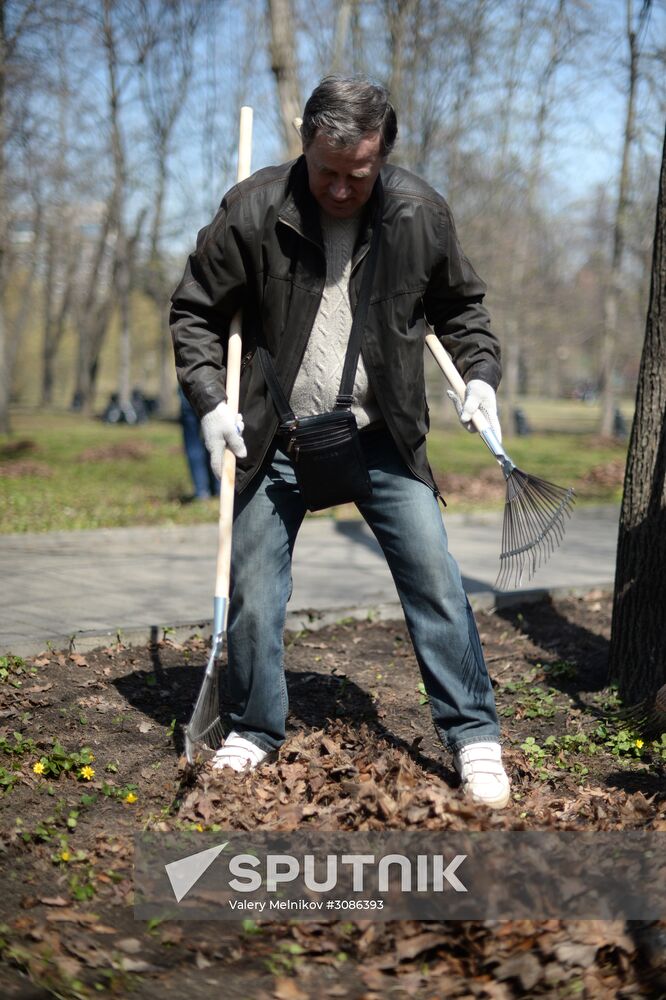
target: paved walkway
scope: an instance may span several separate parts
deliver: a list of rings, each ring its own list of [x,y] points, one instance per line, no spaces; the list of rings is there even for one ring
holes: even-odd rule
[[[78,650],[95,647],[122,632],[125,641],[143,643],[167,626],[192,631],[192,626],[208,627],[212,610],[217,524],[190,527],[158,527],[0,536],[0,561],[3,585],[0,600],[0,655],[10,650],[18,655],[32,655],[45,648],[47,641],[62,649],[72,641]],[[460,564],[471,601],[477,607],[534,598],[545,592],[570,592],[612,586],[619,511],[614,506],[577,509],[570,520],[563,545],[522,591],[499,595],[492,588],[497,573],[501,531],[501,514],[445,515],[451,550]],[[289,608],[288,627],[296,628],[350,615],[366,617],[370,608],[381,617],[400,615],[397,595],[380,550],[364,522],[306,519],[297,542],[294,563],[294,589]]]

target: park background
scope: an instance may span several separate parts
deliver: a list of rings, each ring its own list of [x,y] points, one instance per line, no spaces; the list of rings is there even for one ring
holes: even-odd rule
[[[663,335],[666,246],[666,164],[658,178],[666,107],[666,4],[639,0],[218,0],[0,0],[0,524],[6,625],[31,616],[35,656],[0,655],[0,849],[4,860],[0,936],[0,993],[6,997],[177,996],[255,996],[260,1000],[445,996],[481,1000],[652,998],[666,991],[664,920],[405,921],[366,925],[357,921],[183,926],[178,920],[134,921],[133,844],[138,831],[203,833],[227,830],[391,829],[474,830],[665,833],[666,733],[648,730],[655,692],[664,686],[666,392]],[[464,801],[428,722],[429,708],[404,623],[355,606],[356,617],[306,622],[287,634],[286,663],[290,692],[289,740],[278,763],[244,776],[185,769],[181,738],[209,655],[204,622],[177,633],[156,608],[161,591],[192,591],[193,539],[204,538],[212,589],[216,502],[189,503],[168,324],[168,300],[199,230],[235,178],[239,107],[254,106],[254,168],[299,154],[293,120],[321,75],[332,71],[369,74],[392,88],[401,128],[395,159],[429,178],[452,204],[463,246],[488,285],[488,305],[504,348],[505,374],[499,397],[510,454],[530,472],[576,487],[579,524],[615,525],[628,455],[614,594],[595,583],[581,592],[513,593],[477,612],[502,724],[513,802],[497,816]],[[430,367],[431,461],[452,513],[498,523],[504,494],[503,478],[475,436],[461,432],[436,372]],[[343,508],[308,524],[303,534],[349,539],[364,553],[362,529]],[[132,644],[120,609],[142,584],[151,638]],[[155,404],[145,423],[100,420],[113,393],[127,416],[135,387]],[[43,642],[44,623],[72,590],[70,643]],[[103,594],[105,621],[79,647],[81,618],[92,593]],[[592,529],[576,556],[597,572]],[[119,577],[121,538],[130,538],[133,570]],[[515,409],[522,410],[533,433],[518,436]]]
[[[397,108],[400,132],[394,160],[426,177],[450,200],[464,249],[488,285],[487,302],[503,347],[504,375],[499,398],[506,435],[518,431],[517,408],[536,435],[511,447],[537,474],[573,483],[582,501],[618,500],[645,325],[666,89],[666,9],[663,3],[610,0],[471,0],[463,4],[441,0],[275,0],[257,5],[228,0],[61,0],[52,3],[27,0],[0,5],[0,427],[3,431],[1,511],[4,532],[209,519],[214,511],[181,504],[190,489],[175,419],[178,409],[167,305],[199,228],[207,223],[235,176],[239,107],[254,106],[254,169],[299,154],[299,139],[291,123],[315,83],[327,72],[367,74],[389,86]],[[498,502],[500,495],[451,477],[482,475],[488,459],[479,444],[458,434],[439,374],[429,367],[432,460],[445,489],[469,505]],[[127,414],[135,388],[151,401],[153,419],[144,426],[104,428],[98,420],[114,393]]]

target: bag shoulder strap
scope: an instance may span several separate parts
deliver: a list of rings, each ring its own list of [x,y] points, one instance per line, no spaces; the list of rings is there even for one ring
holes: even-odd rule
[[[263,345],[257,345],[257,351],[262,371],[268,388],[278,414],[280,426],[295,427],[297,423],[296,417],[280,385],[270,353]]]
[[[374,216],[371,242],[352,323],[339,390],[336,398],[335,409],[351,409],[353,398],[353,386],[359,358],[362,340],[377,262],[383,213],[383,191],[380,184],[377,208]],[[281,425],[294,426],[298,421],[280,385],[270,353],[266,348],[260,345],[257,349],[264,378],[277,410]]]
[[[338,394],[335,405],[336,409],[351,408],[353,400],[353,387],[360,354],[362,337],[365,325],[376,267],[382,223],[383,192],[380,187],[378,204],[373,223],[372,238],[355,310]]]

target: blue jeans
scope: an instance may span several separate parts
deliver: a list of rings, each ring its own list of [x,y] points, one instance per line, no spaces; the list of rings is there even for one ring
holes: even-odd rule
[[[196,497],[203,499],[219,494],[220,485],[210,466],[210,458],[202,437],[200,422],[196,414],[181,389],[179,389],[179,396],[181,408],[180,414],[184,446],[188,465]]]
[[[458,566],[448,550],[447,537],[438,503],[430,488],[410,474],[387,431],[361,433],[373,489],[371,498],[357,505],[384,552],[400,598],[438,734],[444,745],[455,751],[467,743],[500,738],[493,694],[473,614],[463,589]],[[229,693],[235,707],[229,715],[234,729],[266,751],[279,748],[284,741],[288,701],[283,662],[283,636],[287,604],[291,591],[291,560],[296,537],[306,512],[289,458],[278,448],[270,457],[254,483],[236,499],[233,534],[231,590],[228,623]]]

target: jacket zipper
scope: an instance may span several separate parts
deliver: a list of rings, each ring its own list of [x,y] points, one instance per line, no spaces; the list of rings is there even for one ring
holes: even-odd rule
[[[431,483],[417,474],[413,467],[401,456],[407,467],[414,477],[428,487],[441,502],[446,506],[445,502],[435,483]],[[278,221],[293,231],[301,238],[307,241],[325,255],[323,248],[316,242],[301,232],[296,226],[279,216]],[[243,491],[259,470],[272,443],[274,435],[279,423],[278,420],[271,435],[268,439],[269,443],[264,450],[254,473],[243,485]],[[350,278],[369,252],[369,243],[352,267]],[[391,430],[389,422],[382,410],[382,415],[395,442],[396,436]],[[379,399],[374,386],[372,386],[375,398]]]
[[[272,445],[279,426],[279,418],[274,418],[272,429],[267,436],[267,442],[263,450],[252,474],[246,479],[238,492],[241,493],[245,490],[258,474]],[[278,221],[296,233],[301,238],[308,242],[323,254],[323,248],[317,243],[304,234],[292,224],[283,218],[278,217]]]

